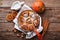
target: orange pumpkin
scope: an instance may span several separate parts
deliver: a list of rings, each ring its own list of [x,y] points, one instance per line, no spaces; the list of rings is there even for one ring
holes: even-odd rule
[[[37,1],[32,4],[32,9],[37,12],[40,13],[44,11],[45,7],[43,2],[41,1]]]

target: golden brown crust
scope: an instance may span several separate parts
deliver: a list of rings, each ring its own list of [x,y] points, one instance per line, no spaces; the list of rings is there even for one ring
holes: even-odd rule
[[[11,21],[16,17],[17,13],[16,11],[12,11],[11,13],[7,14],[6,19],[7,21]]]
[[[38,21],[39,17],[36,13],[31,10],[26,10],[22,12],[18,18],[18,23],[20,27],[21,25],[21,29],[30,31],[34,29],[35,27],[36,26],[40,25],[39,24],[39,19]],[[35,21],[35,22],[34,23],[34,21]],[[35,25],[35,24],[36,24],[36,25]]]

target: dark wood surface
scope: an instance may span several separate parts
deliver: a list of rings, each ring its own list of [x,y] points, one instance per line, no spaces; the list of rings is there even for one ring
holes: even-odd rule
[[[46,9],[44,13],[43,12],[44,16],[43,18],[47,18],[49,21],[49,26],[47,31],[45,35],[44,36],[44,40],[60,40],[60,0],[41,0],[45,3]],[[10,12],[11,12],[10,7],[12,3],[13,2],[17,0],[0,0],[0,40],[27,40],[24,38],[19,38],[12,32],[13,26],[14,28],[14,23],[12,22],[7,22],[5,19],[6,15]],[[27,5],[31,6],[32,2],[36,1],[34,0],[18,0],[21,1],[25,1]],[[29,39],[32,40],[37,40],[37,37],[33,37],[35,38]],[[30,3],[31,3],[31,4],[30,5]]]

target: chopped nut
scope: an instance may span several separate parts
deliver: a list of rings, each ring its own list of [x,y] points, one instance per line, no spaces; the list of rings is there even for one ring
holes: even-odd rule
[[[17,37],[20,37],[19,33],[18,35],[17,33]]]
[[[14,32],[17,32],[17,30],[14,30]]]
[[[20,33],[23,35],[25,33]]]
[[[21,39],[23,36],[24,35],[21,35]]]
[[[17,31],[14,27],[12,31],[14,32],[18,32]]]

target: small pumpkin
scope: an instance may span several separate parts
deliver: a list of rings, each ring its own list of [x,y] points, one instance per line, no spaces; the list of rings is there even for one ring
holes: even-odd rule
[[[41,1],[37,1],[32,4],[32,9],[37,12],[40,13],[44,11],[45,7],[43,2]]]

